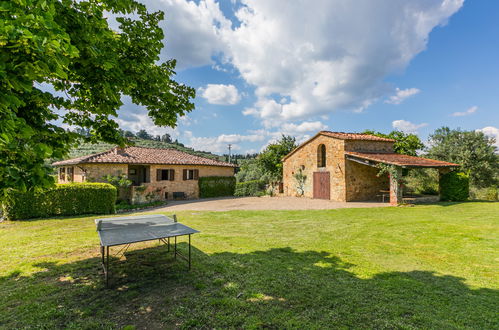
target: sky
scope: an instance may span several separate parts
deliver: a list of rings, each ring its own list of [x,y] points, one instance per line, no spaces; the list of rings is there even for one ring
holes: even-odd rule
[[[300,143],[321,130],[360,132],[370,129],[387,133],[394,129],[417,134],[424,142],[434,130],[443,126],[481,131],[499,140],[499,0],[461,0],[355,0],[293,0],[201,0],[197,1],[175,0],[142,0],[150,11],[163,10],[166,18],[160,24],[165,33],[164,48],[161,54],[162,61],[173,57],[178,61],[175,80],[196,88],[195,110],[178,120],[177,128],[155,127],[142,107],[133,104],[126,97],[117,119],[122,128],[134,131],[144,128],[154,134],[168,133],[181,142],[196,149],[220,154],[227,153],[229,143],[235,153],[259,153],[264,147],[284,134],[295,136]]]

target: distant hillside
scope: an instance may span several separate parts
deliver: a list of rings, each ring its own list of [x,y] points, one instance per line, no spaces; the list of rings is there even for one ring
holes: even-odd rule
[[[184,146],[180,144],[163,142],[162,141],[148,140],[137,138],[130,139],[133,141],[135,146],[154,148],[167,148],[176,149],[180,151],[199,156],[219,160],[224,160],[224,157],[213,154],[209,152],[197,151],[191,148]],[[108,150],[114,147],[116,145],[105,143],[99,143],[95,144],[85,143],[81,143],[78,147],[71,150],[67,158],[67,159],[79,157]]]

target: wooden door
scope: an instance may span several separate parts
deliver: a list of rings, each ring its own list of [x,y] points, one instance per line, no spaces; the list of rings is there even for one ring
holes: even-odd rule
[[[328,172],[314,172],[313,175],[313,198],[320,199],[330,199],[330,173]]]

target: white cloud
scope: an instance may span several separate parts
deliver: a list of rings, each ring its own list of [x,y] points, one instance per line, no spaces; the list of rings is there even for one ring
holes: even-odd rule
[[[497,128],[492,126],[488,126],[481,129],[477,129],[476,131],[482,132],[486,135],[495,139],[495,143],[494,145],[499,148],[499,128]]]
[[[473,106],[469,108],[466,111],[462,112],[455,112],[450,115],[452,116],[466,116],[474,113],[478,110],[478,106]]]
[[[424,127],[428,125],[427,123],[415,124],[405,120],[396,120],[392,122],[392,127],[397,130],[401,131],[405,133],[412,133],[416,134],[418,129]]]
[[[257,101],[251,109],[247,109],[243,112],[260,118],[287,121],[324,114],[341,109],[361,111],[391,90],[383,80],[389,74],[402,71],[415,56],[426,48],[429,34],[436,26],[445,24],[450,16],[462,6],[463,0],[377,1],[367,0],[351,2],[326,0],[310,2],[305,0],[292,2],[284,1],[246,0],[236,14],[241,23],[236,29],[220,30],[226,48],[225,53],[226,59],[236,67],[245,81],[256,88]],[[284,97],[289,101],[281,105],[276,102]]]
[[[189,67],[194,67],[214,64],[213,57],[220,53],[224,49],[224,45],[219,35],[221,29],[230,29],[231,22],[225,18],[219,7],[219,4],[212,0],[201,0],[197,3],[193,1],[177,0],[143,0],[150,11],[162,10],[165,14],[165,18],[160,24],[165,33],[165,47],[162,52],[161,56],[163,59],[174,58],[177,60],[177,68],[181,69]]]
[[[281,131],[285,134],[294,136],[299,135],[303,135],[304,133],[311,132],[315,133],[319,131],[327,129],[327,125],[325,125],[322,123],[318,121],[313,121],[315,122],[301,122],[303,123],[296,125],[298,124],[289,123],[291,124],[286,123],[281,126]]]
[[[240,100],[240,96],[238,90],[234,85],[214,84],[209,84],[205,87],[200,89],[201,94],[203,98],[207,100],[207,102],[211,104],[224,105],[233,105],[237,104]]]
[[[224,153],[228,152],[228,145],[231,144],[232,146],[232,150],[236,151],[241,149],[239,143],[246,142],[263,142],[265,138],[263,135],[252,134],[248,135],[232,134],[224,134],[214,137],[195,137],[191,131],[187,131],[183,134],[187,139],[186,145],[191,147],[197,150],[207,151],[215,153]]]
[[[402,89],[396,88],[396,92],[395,95],[390,96],[389,99],[385,100],[385,103],[397,105],[401,103],[406,99],[419,93],[420,93],[420,90],[416,88],[411,88],[400,90]]]

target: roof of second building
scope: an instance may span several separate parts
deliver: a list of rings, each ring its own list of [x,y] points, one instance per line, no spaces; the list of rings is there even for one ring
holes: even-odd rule
[[[229,163],[190,154],[174,149],[165,149],[155,148],[137,147],[115,148],[102,152],[71,159],[55,162],[52,164],[56,166],[83,164],[93,163],[95,164],[102,163],[127,164],[147,164],[182,165],[200,165],[215,166],[236,167],[236,165]]]
[[[406,155],[395,153],[379,153],[357,152],[351,152],[349,151],[344,154],[358,158],[378,163],[382,163],[405,167],[424,167],[428,168],[449,167],[456,167],[461,165],[453,163],[443,161],[414,156]]]

